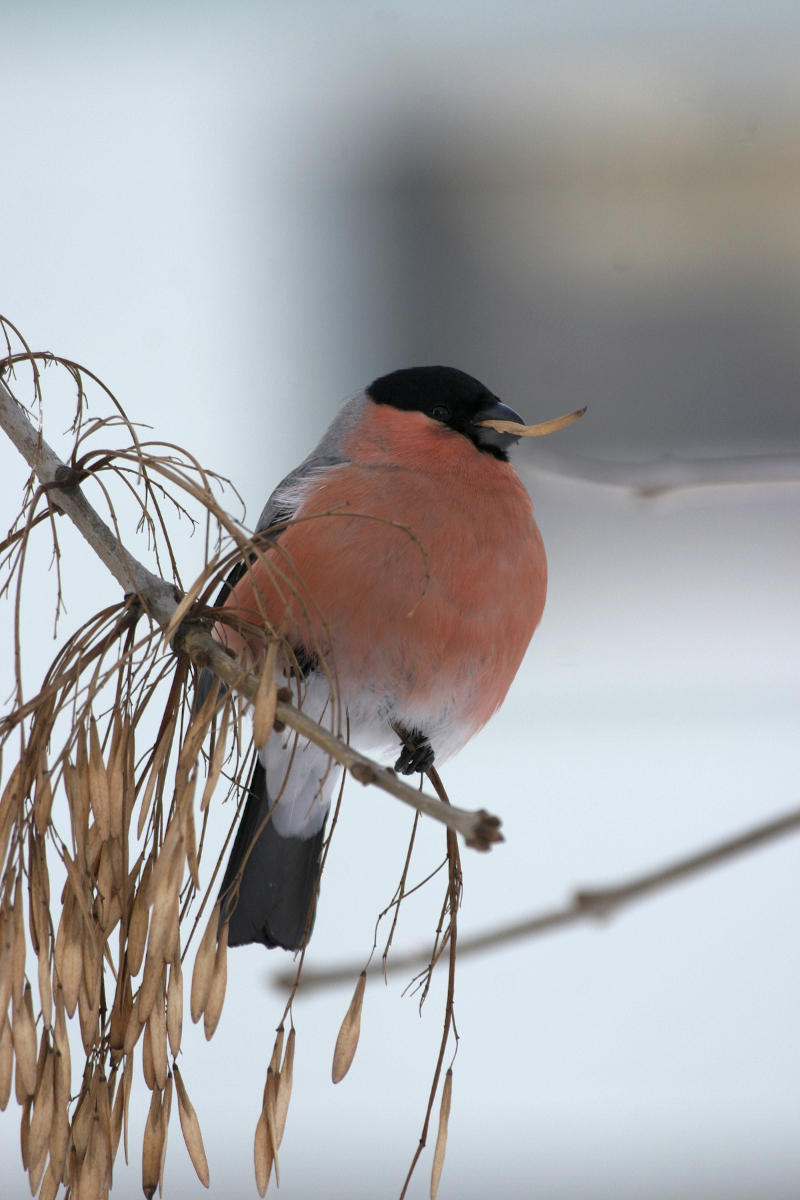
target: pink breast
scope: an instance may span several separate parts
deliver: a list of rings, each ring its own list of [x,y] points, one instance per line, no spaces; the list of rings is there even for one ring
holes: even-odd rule
[[[268,619],[294,642],[334,655],[344,701],[366,688],[433,711],[453,705],[472,733],[482,726],[502,703],[541,617],[545,600],[547,573],[545,554],[529,498],[512,467],[476,450],[465,438],[447,431],[445,441],[428,438],[430,422],[423,417],[422,446],[409,446],[404,438],[400,464],[375,451],[375,439],[359,439],[367,460],[334,469],[319,477],[298,514],[305,518],[282,534],[279,548],[269,550],[270,570],[258,563],[230,598],[253,623],[262,623],[252,586],[257,585]]]

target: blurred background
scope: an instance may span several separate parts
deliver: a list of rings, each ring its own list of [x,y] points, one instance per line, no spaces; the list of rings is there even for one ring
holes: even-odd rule
[[[234,481],[254,523],[271,488],[311,448],[341,401],[380,374],[402,366],[444,362],[474,374],[532,423],[589,404],[580,424],[516,453],[549,552],[550,590],[544,619],[502,713],[443,773],[454,802],[500,813],[507,841],[486,857],[465,851],[464,934],[564,901],[575,886],[617,881],[800,803],[800,471],[800,10],[792,3],[442,3],[78,4],[0,3],[0,307],[33,345],[85,363],[111,387],[131,415]],[[442,1197],[562,1200],[794,1197],[800,1188],[800,845],[792,838],[619,915],[614,921],[465,959],[457,978],[458,1055]],[[358,1055],[344,1083],[330,1085],[330,1059],[351,986],[298,999],[295,1086],[281,1157],[281,1196],[360,1200],[397,1196],[419,1136],[441,1029],[443,977],[421,1012],[398,978],[368,988]],[[213,1196],[255,1196],[251,1143],[281,1001],[268,978],[289,960],[253,947],[230,954],[227,1004],[212,1044],[186,1028],[184,1077],[204,1132]],[[309,964],[367,959],[377,914],[389,901],[402,867],[412,818],[390,799],[349,785],[325,877]],[[62,530],[67,632],[118,592],[76,537]],[[26,680],[33,691],[57,648],[51,637],[55,581],[41,570],[25,586]],[[404,906],[394,943],[400,950],[429,944],[444,889],[435,881]],[[29,1194],[19,1159],[18,1109],[0,1116],[4,1197]],[[113,1196],[138,1196],[146,1090],[136,1078],[130,1169],[118,1162]],[[201,1195],[174,1115],[164,1194]],[[0,443],[3,529],[12,523],[26,472],[11,447]],[[424,824],[410,874],[415,883],[443,854],[441,831]],[[55,447],[70,418],[66,392],[54,383],[45,434]],[[748,482],[662,490],[681,472]],[[10,615],[3,611],[2,697],[11,695]],[[203,547],[177,533],[188,577]],[[408,1195],[428,1195],[429,1149]]]

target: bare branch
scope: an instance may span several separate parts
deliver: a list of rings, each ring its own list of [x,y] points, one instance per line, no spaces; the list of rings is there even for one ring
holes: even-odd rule
[[[606,919],[624,906],[665,888],[685,881],[704,871],[723,865],[745,853],[794,833],[800,832],[800,809],[794,809],[781,816],[658,869],[622,883],[601,888],[582,888],[574,891],[572,900],[568,904],[475,935],[459,937],[459,958],[487,951],[508,943],[556,931],[585,921]],[[300,992],[304,995],[311,990],[352,983],[364,963],[360,962],[315,969],[306,965]],[[427,951],[394,956],[382,965],[382,973],[407,973],[427,966],[431,957]],[[270,978],[271,985],[280,991],[291,985],[294,977],[280,971]]]
[[[148,611],[160,625],[166,624],[177,606],[174,587],[147,569],[123,548],[113,533],[88,502],[78,486],[70,484],[71,472],[36,430],[22,405],[17,402],[0,377],[0,425],[50,494],[50,498],[66,513],[126,593],[136,591]]]
[[[64,464],[35,429],[26,412],[0,378],[0,424],[35,473],[53,500],[71,519],[126,593],[136,592],[149,615],[163,629],[168,628],[181,599],[174,586],[153,573],[128,552],[83,495],[69,467]],[[448,806],[401,781],[393,771],[383,768],[313,721],[292,705],[278,700],[275,717],[324,750],[364,785],[372,784],[463,835],[469,846],[487,851],[493,842],[501,841],[500,820],[483,810],[475,812]],[[258,675],[240,669],[202,623],[186,618],[173,637],[173,647],[200,666],[209,666],[220,679],[253,702],[258,688]]]
[[[725,485],[792,483],[800,482],[800,456],[782,453],[721,456],[710,458],[680,458],[668,455],[640,462],[619,462],[560,452],[538,446],[521,451],[520,459],[525,468],[541,473],[583,482],[632,490],[645,499],[683,488]]]

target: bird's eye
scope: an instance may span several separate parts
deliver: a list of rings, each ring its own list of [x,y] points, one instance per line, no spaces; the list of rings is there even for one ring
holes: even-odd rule
[[[432,411],[433,418],[441,422],[445,422],[451,417],[451,410],[446,406],[440,406],[442,405],[434,407]]]

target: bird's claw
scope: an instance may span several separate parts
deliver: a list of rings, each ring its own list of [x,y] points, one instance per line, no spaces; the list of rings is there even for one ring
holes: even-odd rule
[[[433,766],[435,758],[434,751],[427,737],[417,731],[413,731],[403,737],[404,745],[394,767],[395,771],[404,775],[411,775],[417,772],[423,773],[427,771]]]

